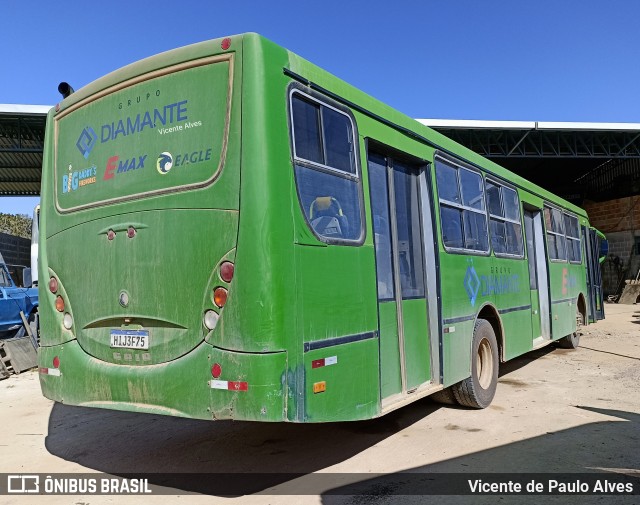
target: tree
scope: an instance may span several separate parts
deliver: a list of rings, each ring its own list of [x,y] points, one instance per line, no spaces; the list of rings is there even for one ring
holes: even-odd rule
[[[10,214],[0,213],[0,232],[29,239],[31,238],[32,218],[24,214],[16,214],[18,215]]]

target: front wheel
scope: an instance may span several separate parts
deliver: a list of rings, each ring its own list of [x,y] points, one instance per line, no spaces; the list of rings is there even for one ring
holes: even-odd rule
[[[499,360],[498,348],[495,334],[491,325],[487,320],[478,319],[475,325],[472,344],[472,365],[471,376],[452,387],[455,398],[460,405],[476,408],[485,408],[489,406],[494,397],[497,385]]]

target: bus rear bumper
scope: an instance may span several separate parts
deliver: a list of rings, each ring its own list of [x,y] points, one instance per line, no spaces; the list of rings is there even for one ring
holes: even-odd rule
[[[216,348],[205,342],[180,358],[165,363],[153,365],[127,365],[108,363],[89,356],[80,346],[76,339],[60,345],[41,347],[39,351],[39,370],[41,389],[45,397],[64,404],[201,419],[225,419],[267,421],[286,421],[285,403],[287,352],[261,353],[239,353]],[[218,376],[213,378],[212,368]]]

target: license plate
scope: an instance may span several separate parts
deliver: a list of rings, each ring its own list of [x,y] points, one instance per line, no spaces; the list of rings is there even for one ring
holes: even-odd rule
[[[149,347],[149,332],[145,330],[111,330],[110,335],[110,344],[111,348],[117,348],[140,349],[147,350]]]

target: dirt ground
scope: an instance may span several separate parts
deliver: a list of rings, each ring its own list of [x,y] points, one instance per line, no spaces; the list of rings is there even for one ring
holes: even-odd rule
[[[0,496],[0,504],[113,504],[308,503],[517,503],[638,503],[640,496],[515,497],[398,496],[373,474],[406,472],[542,472],[546,473],[603,471],[640,474],[640,305],[605,305],[607,319],[584,329],[580,348],[572,352],[551,345],[503,365],[494,404],[484,410],[444,407],[426,398],[375,421],[305,425],[194,421],[168,417],[65,406],[41,397],[37,372],[28,372],[0,382],[0,473],[105,472],[114,475],[133,473],[189,472],[210,474],[246,473],[246,490],[231,497],[221,496],[202,483],[158,476],[154,482],[174,494],[163,496]],[[355,477],[377,491],[376,497],[334,495],[330,493]],[[318,474],[339,474],[327,482],[319,480]],[[308,489],[317,489],[321,481],[326,487],[308,495]]]

